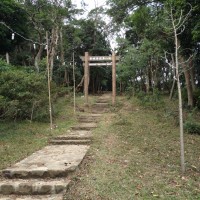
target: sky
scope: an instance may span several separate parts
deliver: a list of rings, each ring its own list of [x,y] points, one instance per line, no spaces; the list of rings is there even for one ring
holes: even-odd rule
[[[86,5],[87,4],[88,5],[87,8],[88,12],[89,11],[95,8],[95,4],[96,2],[97,6],[100,6],[105,5],[106,1],[107,0],[72,0],[73,4],[76,4],[78,8],[81,8],[81,2],[84,1]]]
[[[84,16],[87,16],[87,14],[89,11],[95,8],[95,3],[97,7],[102,6],[106,6],[106,0],[72,0],[72,3],[78,6],[77,7],[77,8],[81,8],[81,2],[83,1],[87,6],[86,8],[87,12]],[[110,44],[112,49],[115,49],[116,47],[116,40],[115,42],[116,37],[112,35],[112,37],[110,39]],[[109,21],[109,20],[110,19],[106,20]]]

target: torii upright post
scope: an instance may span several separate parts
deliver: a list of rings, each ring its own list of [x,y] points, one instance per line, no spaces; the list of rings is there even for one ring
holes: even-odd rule
[[[89,78],[89,53],[87,52],[85,52],[85,60],[84,75],[84,91],[85,99],[85,103],[88,104],[88,84],[89,80],[88,82]]]
[[[116,102],[116,56],[114,52],[112,54],[112,105],[114,106]]]

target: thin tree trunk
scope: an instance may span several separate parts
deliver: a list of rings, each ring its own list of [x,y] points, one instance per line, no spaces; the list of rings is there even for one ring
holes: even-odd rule
[[[76,90],[76,92],[79,88],[79,87],[83,86],[84,78],[84,76],[83,76],[79,84],[77,85]]]
[[[195,75],[193,63],[193,61],[192,59],[189,63],[189,70],[191,83],[192,89],[192,91],[195,91],[196,87],[195,82]]]
[[[47,49],[47,65],[48,81],[48,86],[49,102],[49,108],[50,124],[50,128],[52,131],[53,127],[52,112],[51,96],[51,83],[50,74],[50,70],[49,55],[49,44],[48,40],[49,42],[48,32],[46,32]]]
[[[40,69],[39,67],[39,63],[40,63],[43,50],[43,45],[41,45],[40,44],[39,49],[36,56],[35,55],[34,61],[34,65],[37,72],[39,73]],[[42,43],[42,37],[41,33],[39,33],[40,43]]]
[[[74,94],[74,115],[76,112],[76,87],[75,74],[75,64],[74,55],[74,51],[73,53],[73,78],[74,86],[73,90]]]
[[[147,67],[146,72],[146,93],[149,94],[150,90],[150,82],[149,71],[149,67]]]
[[[184,64],[182,64],[184,72],[185,79],[186,83],[187,94],[188,100],[188,105],[189,107],[193,107],[194,105],[193,94],[192,87],[190,79],[190,75],[189,68],[188,68],[186,63],[184,63],[184,59],[185,58],[181,57],[181,62]]]
[[[175,26],[173,17],[172,18],[173,27],[174,31],[175,45],[175,64],[177,79],[178,94],[179,104],[179,117],[180,135],[180,142],[181,160],[181,169],[183,174],[185,171],[185,166],[184,149],[184,137],[183,132],[184,134],[183,127],[183,116],[182,99],[181,86],[179,76],[180,76],[179,71],[178,51],[178,50],[180,47],[180,45],[178,41],[177,35],[177,31],[176,26]],[[172,13],[172,9],[171,12]],[[170,15],[172,16],[174,15]]]
[[[60,31],[60,54],[61,64],[64,68],[65,65],[64,54],[63,41],[63,37],[62,28]],[[68,77],[68,73],[66,67],[64,70],[64,81],[63,82],[65,86],[66,84],[69,88]]]
[[[169,99],[172,100],[173,95],[175,86],[176,78],[175,80],[176,75],[176,71],[174,67],[172,70],[173,76],[173,81],[172,86],[170,91],[170,95]],[[175,63],[173,54],[171,54],[172,64],[172,66],[175,66]]]
[[[10,53],[6,52],[6,60],[7,64],[10,64],[9,54]]]
[[[53,28],[52,31],[51,41],[50,48],[49,56],[50,70],[50,81],[52,81],[53,73],[54,63],[54,59],[56,51],[56,48],[58,44],[58,40],[59,36],[58,33],[59,29],[58,31],[59,28],[57,27],[55,28]]]

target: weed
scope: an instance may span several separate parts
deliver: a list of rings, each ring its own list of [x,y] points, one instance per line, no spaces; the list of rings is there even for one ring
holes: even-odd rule
[[[162,199],[200,199],[199,186],[200,178],[199,174],[200,164],[199,159],[200,145],[200,138],[193,135],[185,135],[185,146],[187,165],[187,171],[183,176],[180,172],[180,160],[179,129],[172,122],[171,114],[165,119],[158,121],[157,114],[163,113],[163,109],[154,110],[150,109],[145,109],[138,105],[137,100],[130,99],[134,109],[132,112],[122,108],[114,117],[109,113],[104,115],[104,118],[97,128],[94,132],[94,142],[91,147],[88,155],[77,175],[81,178],[77,181],[75,180],[73,187],[70,188],[65,197],[66,200],[88,199],[105,200]],[[175,106],[170,102],[166,102],[166,107]],[[128,102],[124,103],[127,107]]]
[[[69,99],[65,98],[60,98],[54,106],[57,113],[58,113],[56,118],[54,118],[54,126],[57,127],[50,132],[49,123],[39,122],[22,121],[18,122],[1,122],[0,131],[0,170],[24,158],[37,150],[41,149],[43,146],[47,145],[49,138],[55,135],[63,134],[66,129],[70,127],[75,121],[72,107],[69,102]],[[48,119],[45,120],[48,121]]]
[[[188,133],[192,134],[196,134],[200,135],[200,123],[190,121],[186,121],[184,124],[184,130]]]

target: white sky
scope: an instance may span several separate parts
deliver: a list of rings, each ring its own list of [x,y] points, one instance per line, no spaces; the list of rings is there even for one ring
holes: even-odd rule
[[[72,3],[77,5],[78,8],[81,8],[81,2],[84,1],[86,5],[87,3],[88,7],[87,5],[88,12],[89,11],[95,8],[95,4],[97,4],[97,8],[99,6],[101,6],[106,4],[106,0],[72,0]]]
[[[78,6],[77,7],[77,8],[81,8],[81,3],[82,1],[88,6],[86,7],[87,13],[83,16],[86,16],[89,11],[95,8],[95,3],[97,7],[102,6],[106,6],[106,0],[72,0],[72,3]],[[112,37],[109,37],[110,41],[111,48],[114,49],[116,46],[116,42],[115,40],[116,38],[113,34]],[[109,19],[108,20],[109,22]]]

